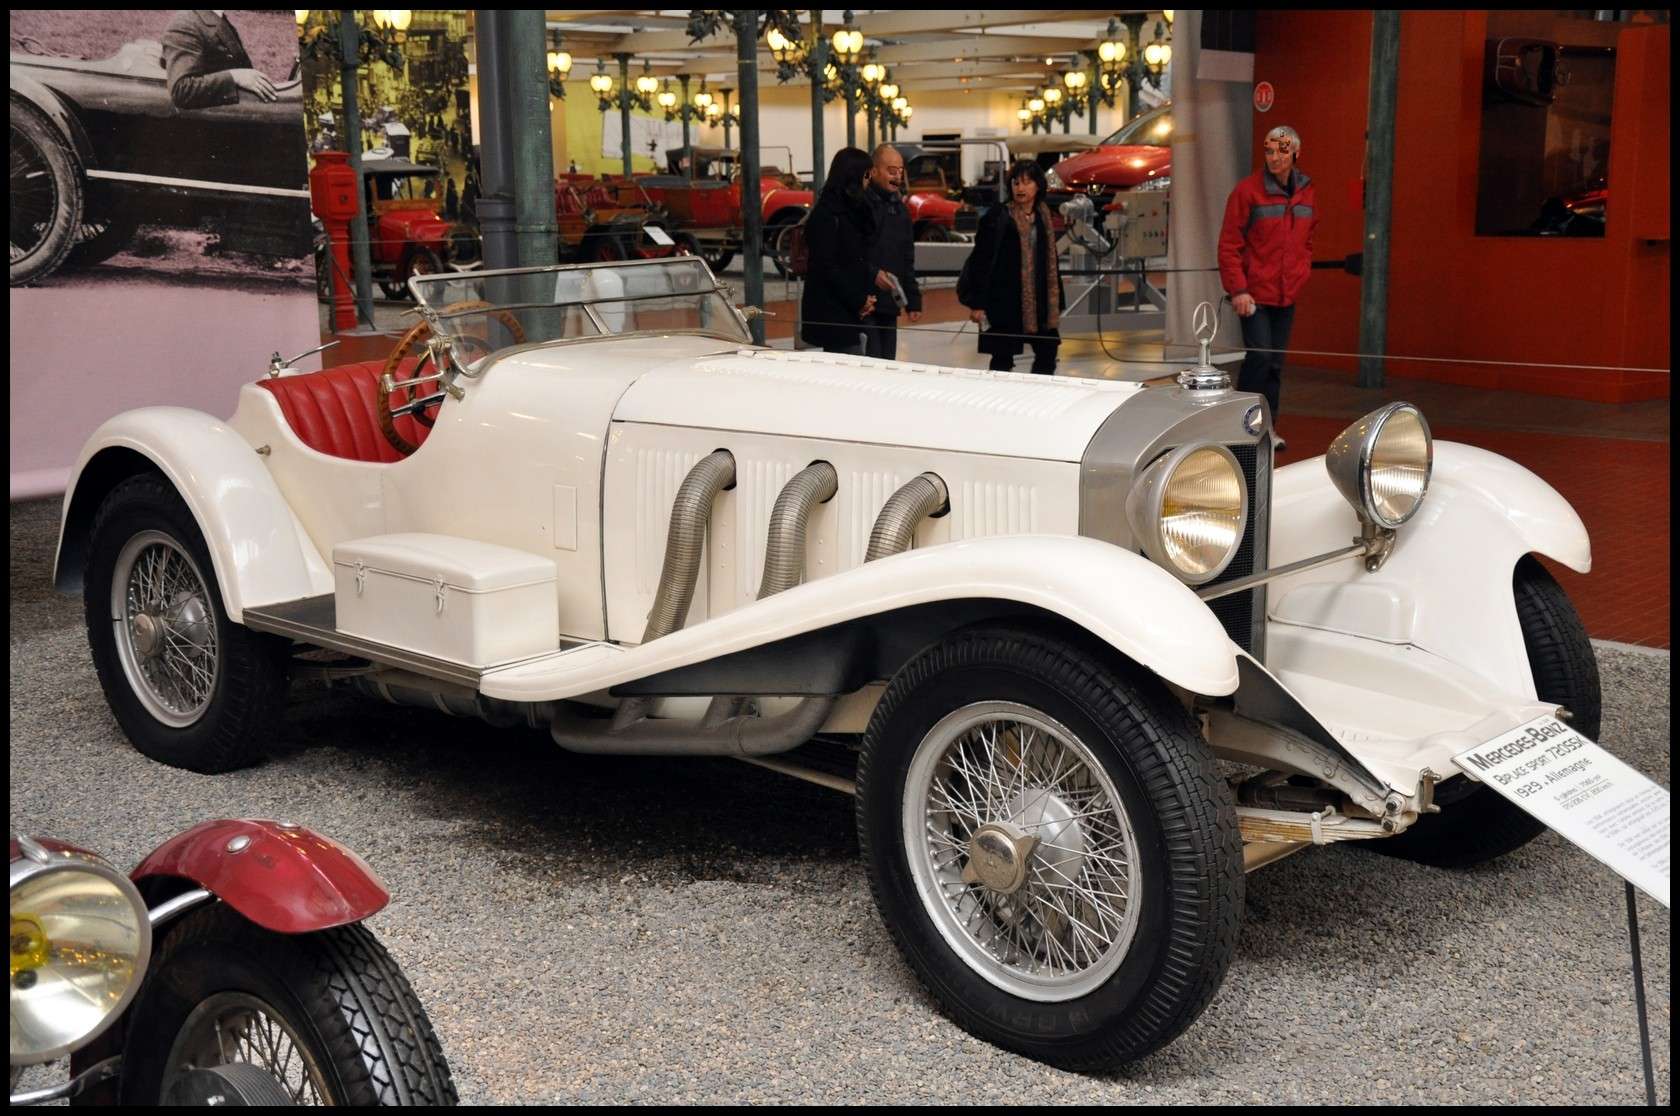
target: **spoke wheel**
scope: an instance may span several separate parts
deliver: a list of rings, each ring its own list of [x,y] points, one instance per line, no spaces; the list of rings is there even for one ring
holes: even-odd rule
[[[1020,621],[976,626],[951,633],[927,646],[894,675],[871,718],[857,767],[858,840],[877,908],[911,970],[952,1020],[982,1039],[1063,1069],[1108,1072],[1146,1056],[1172,1040],[1197,1018],[1221,984],[1234,952],[1243,899],[1241,842],[1231,793],[1188,710],[1163,683],[1077,631]]]
[[[119,655],[132,690],[153,717],[172,728],[186,728],[201,719],[213,698],[219,668],[218,639],[205,579],[182,545],[163,532],[152,530],[134,535],[119,552],[113,577],[111,609]]]
[[[905,848],[920,895],[945,940],[982,977],[1008,992],[1041,1002],[1074,999],[1096,989],[1119,967],[1137,929],[1138,907],[1130,897],[1142,888],[1137,839],[1118,792],[1096,757],[1063,724],[1015,702],[985,702],[958,708],[933,727],[917,751],[904,791]]]
[[[222,992],[201,1003],[188,1017],[171,1048],[162,1088],[165,1098],[191,1070],[234,1064],[248,1064],[262,1068],[281,1085],[294,1105],[323,1105],[329,1095],[326,1076],[296,1032],[278,1011],[253,995],[237,992]]]
[[[83,579],[84,608],[90,649],[102,689],[120,726],[138,751],[160,762],[206,774],[231,770],[258,761],[278,728],[286,694],[290,640],[254,632],[228,619],[207,546],[193,516],[172,485],[160,475],[148,472],[121,482],[105,497],[93,519]]]

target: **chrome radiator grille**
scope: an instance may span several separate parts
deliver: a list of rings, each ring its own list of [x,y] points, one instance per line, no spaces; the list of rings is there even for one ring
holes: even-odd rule
[[[1228,446],[1239,464],[1250,499],[1248,520],[1237,553],[1225,571],[1208,585],[1215,586],[1247,576],[1266,567],[1269,533],[1269,505],[1272,456],[1269,438],[1263,436],[1259,444],[1233,444]],[[1260,587],[1207,602],[1210,609],[1220,621],[1232,641],[1259,660],[1264,661],[1266,587]]]

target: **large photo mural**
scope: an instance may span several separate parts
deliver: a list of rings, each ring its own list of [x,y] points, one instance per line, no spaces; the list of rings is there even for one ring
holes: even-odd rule
[[[163,402],[224,412],[237,384],[259,377],[272,350],[294,353],[317,343],[302,87],[293,11],[17,10],[10,12],[11,146],[10,340],[11,488],[13,499],[60,490],[79,447],[102,418],[130,407]]]

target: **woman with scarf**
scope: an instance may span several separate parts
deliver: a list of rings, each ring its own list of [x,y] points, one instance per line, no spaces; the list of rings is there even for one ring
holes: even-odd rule
[[[989,209],[980,222],[973,250],[958,281],[957,297],[975,323],[987,326],[979,338],[979,352],[990,355],[989,369],[1008,371],[1027,343],[1033,348],[1032,373],[1054,374],[1057,356],[1059,315],[1066,303],[1058,272],[1055,233],[1049,208],[1044,201],[1047,185],[1043,169],[1035,162],[1025,160],[1014,163],[1007,176],[1012,201]]]
[[[804,222],[808,261],[801,308],[802,339],[829,352],[861,354],[864,320],[876,306],[875,283],[876,269],[870,264],[870,247],[875,237],[875,219],[863,191],[866,178],[873,165],[870,155],[859,149],[847,146],[835,154],[821,194]]]

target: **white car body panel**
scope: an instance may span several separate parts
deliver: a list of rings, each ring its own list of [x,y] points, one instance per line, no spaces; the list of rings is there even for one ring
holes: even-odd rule
[[[1280,578],[1268,587],[1268,620],[1310,626],[1392,644],[1410,644],[1477,674],[1502,693],[1534,699],[1535,689],[1517,615],[1511,579],[1518,558],[1535,551],[1582,573],[1591,569],[1590,543],[1580,518],[1558,493],[1530,471],[1505,458],[1467,445],[1437,441],[1431,487],[1417,515],[1398,530],[1392,555],[1374,575],[1352,560]],[[1271,564],[1280,566],[1347,545],[1360,531],[1355,513],[1331,485],[1321,457],[1279,468],[1273,475]]]
[[[61,518],[62,527],[86,464],[100,451],[119,446],[149,458],[179,491],[203,534],[229,619],[239,623],[245,607],[283,602],[331,591],[333,574],[253,445],[226,422],[186,408],[154,407],[125,412],[103,423],[85,445],[70,477]]]
[[[828,461],[840,477],[835,497],[811,510],[806,557],[806,580],[817,580],[862,565],[875,518],[896,489],[926,470],[951,479],[951,513],[922,521],[914,535],[915,548],[998,535],[1078,535],[1078,465],[1059,461],[1033,461],[967,453],[615,422],[610,435],[604,488],[608,510],[604,540],[609,639],[639,643],[658,586],[667,540],[669,518],[678,487],[693,465],[716,448],[727,447],[735,458],[736,484],[715,500],[702,567],[688,621],[690,625],[754,603],[762,576],[770,514],[784,484],[813,461]]]
[[[971,540],[909,551],[813,581],[633,649],[611,644],[593,644],[484,673],[480,689],[486,696],[531,703],[590,694],[626,682],[859,618],[937,601],[992,597],[1046,609],[1080,626],[1170,682],[1201,695],[1227,695],[1237,686],[1236,650],[1215,618],[1187,586],[1146,559],[1102,542],[1078,537],[1022,535]]]
[[[981,453],[994,456],[1077,463],[1099,426],[1128,398],[1143,390],[1139,385],[1114,381],[947,368],[825,353],[743,349],[727,355],[648,372],[626,392],[614,415],[618,421],[770,434],[874,445]]]

